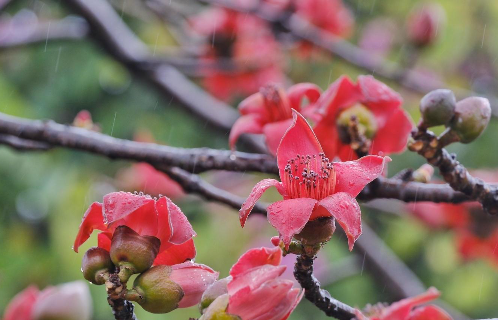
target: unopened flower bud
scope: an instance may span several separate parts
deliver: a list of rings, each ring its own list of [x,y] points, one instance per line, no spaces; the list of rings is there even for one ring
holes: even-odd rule
[[[331,238],[335,230],[335,219],[330,217],[325,217],[323,218],[319,218],[308,222],[299,234],[294,235],[294,239],[295,238],[301,241],[303,245],[307,245],[312,246],[326,242]]]
[[[199,320],[240,320],[241,318],[235,315],[228,314],[226,311],[229,302],[229,298],[228,294],[223,294],[214,300],[206,310]]]
[[[478,138],[488,125],[491,115],[491,107],[488,99],[479,97],[470,97],[458,102],[455,109],[455,115],[450,124],[451,129],[458,137],[460,142],[465,143],[469,143]]]
[[[227,277],[216,281],[207,288],[204,292],[201,298],[199,305],[199,309],[202,315],[205,311],[211,304],[214,301],[220,296],[228,292],[227,285],[232,279],[231,275]]]
[[[443,8],[438,4],[432,3],[430,4],[423,4],[422,6],[418,6],[413,9],[408,18],[407,29],[407,34],[408,38],[415,46],[424,47],[434,43],[440,31],[445,20],[445,13]]]
[[[75,281],[54,287],[48,288],[42,291],[33,308],[31,320],[53,320],[57,319],[66,320],[88,320],[91,318],[92,310],[92,305],[90,293],[87,284],[82,281]]]
[[[105,283],[106,278],[109,274],[115,268],[112,262],[108,251],[99,247],[92,247],[87,251],[83,257],[81,270],[82,270],[84,278],[90,282],[97,285],[101,285]]]
[[[428,183],[431,179],[434,173],[434,169],[431,165],[427,164],[424,164],[418,169],[414,171],[412,175],[413,179],[413,181],[424,183]]]
[[[456,100],[454,95],[451,90],[443,89],[438,89],[428,93],[421,99],[420,106],[420,111],[422,115],[423,124],[425,127],[429,127],[441,125],[446,125],[450,122],[453,117],[455,113]]]
[[[134,287],[131,291],[137,294],[135,296],[132,300],[128,295],[127,299],[135,301],[142,306],[143,309],[152,313],[167,313],[177,308],[184,295],[184,293],[181,286],[170,278],[172,271],[172,267],[164,265],[160,265],[151,268],[137,277],[134,282]]]
[[[158,253],[160,246],[160,241],[158,238],[151,236],[141,236],[130,228],[126,226],[119,226],[114,232],[111,244],[110,255],[112,262],[120,268],[120,277],[121,281],[126,282],[131,274],[141,273],[149,269],[152,265]]]

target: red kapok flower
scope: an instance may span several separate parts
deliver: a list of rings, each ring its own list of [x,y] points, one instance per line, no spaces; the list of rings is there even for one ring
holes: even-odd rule
[[[371,76],[359,76],[356,85],[347,77],[343,76],[333,83],[322,95],[317,103],[318,112],[322,115],[315,125],[314,130],[324,149],[325,154],[330,158],[338,157],[343,161],[357,158],[350,146],[349,135],[346,127],[353,116],[358,120],[358,126],[361,133],[372,141],[370,153],[377,154],[381,152],[385,155],[403,151],[413,126],[411,121],[401,106],[403,101],[400,95],[381,82],[377,81]]]
[[[341,0],[308,0],[304,1],[294,1],[294,5],[296,6],[296,14],[301,16],[312,24],[320,28],[324,31],[337,36],[346,37],[351,33],[354,21],[351,13],[344,5]]]
[[[286,266],[279,266],[282,256],[281,248],[267,248],[251,249],[241,256],[235,265],[230,269],[230,274],[233,278],[228,284],[228,291],[229,299],[227,311],[230,314],[239,316],[242,320],[254,320],[258,319],[273,320],[285,320],[295,308],[303,296],[304,290],[293,287],[293,281],[280,279],[277,278],[285,271]]]
[[[428,226],[434,228],[462,228],[468,226],[470,222],[470,215],[466,206],[459,204],[425,202],[424,202],[416,202],[408,204],[408,207],[411,212]]]
[[[333,217],[339,223],[346,233],[351,251],[355,242],[361,234],[361,215],[360,208],[355,198],[364,187],[382,173],[386,161],[390,161],[389,157],[373,156],[367,156],[357,161],[343,162],[332,162],[325,156],[318,140],[313,131],[302,115],[293,110],[293,123],[282,139],[277,152],[277,160],[281,182],[273,179],[264,179],[255,186],[240,210],[239,214],[241,225],[244,226],[246,220],[255,204],[265,190],[272,186],[276,187],[279,193],[283,196],[284,200],[273,203],[267,209],[269,222],[277,229],[284,244],[288,247],[293,236],[299,233],[309,221],[324,217]]]
[[[445,311],[438,307],[433,305],[418,307],[422,304],[438,298],[440,294],[437,289],[431,287],[424,293],[414,297],[404,299],[394,303],[387,307],[380,305],[370,307],[367,313],[372,314],[368,317],[365,316],[358,311],[356,317],[359,320],[450,320],[452,319]]]
[[[30,286],[15,296],[7,306],[4,315],[3,320],[28,320],[51,319],[88,320],[91,318],[91,311],[92,307],[90,293],[87,285],[82,281],[76,281],[53,287],[48,287],[41,291],[34,286]]]
[[[321,92],[319,87],[310,83],[302,83],[291,86],[287,91],[282,88],[272,83],[261,88],[258,93],[253,94],[244,100],[239,105],[239,110],[242,115],[234,124],[230,133],[229,142],[231,149],[234,149],[239,136],[244,133],[264,134],[269,150],[274,154],[276,154],[278,146],[282,137],[292,122],[292,109],[299,111],[307,111],[308,107],[301,106],[304,97],[308,99],[309,104],[316,102],[320,96]]]
[[[98,236],[98,246],[109,252],[114,231],[120,226],[127,226],[142,236],[154,236],[160,240],[160,246],[159,253],[153,263],[171,265],[181,263],[195,257],[196,252],[192,237],[196,235],[183,212],[168,197],[161,197],[157,200],[146,195],[116,192],[104,196],[103,203],[94,202],[85,213],[73,248],[77,252],[80,245],[84,243],[90,236],[94,229],[102,231]]]
[[[203,83],[207,90],[220,99],[227,100],[236,95],[246,96],[258,90],[260,86],[270,82],[284,82],[282,67],[281,51],[279,45],[267,23],[257,17],[240,13],[225,8],[212,8],[191,19],[193,29],[205,37],[206,45],[205,53],[201,60],[214,65],[221,60],[228,59],[233,63],[233,68],[207,70]]]

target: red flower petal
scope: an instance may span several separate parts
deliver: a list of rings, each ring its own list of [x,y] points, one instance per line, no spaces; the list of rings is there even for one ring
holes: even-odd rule
[[[112,230],[121,225],[126,225],[141,235],[146,235],[155,236],[157,233],[157,213],[155,209],[155,200],[148,196],[138,195],[125,192],[116,192],[105,195],[103,200],[104,210],[104,219],[108,226]]]
[[[289,280],[277,280],[268,281],[256,290],[252,290],[248,287],[246,287],[235,294],[229,297],[229,304],[227,310],[228,313],[237,315],[242,319],[269,319],[274,315],[274,311],[281,303],[285,303],[285,299],[293,286],[293,282]]]
[[[229,274],[234,277],[256,267],[259,267],[267,264],[277,266],[280,264],[282,256],[282,252],[279,247],[271,248],[262,247],[260,248],[250,249],[240,257],[236,263],[232,267]]]
[[[269,150],[273,155],[276,155],[279,146],[283,136],[292,123],[292,119],[289,119],[281,121],[266,124],[263,128],[263,132],[265,136],[266,143]]]
[[[409,316],[413,308],[424,303],[438,298],[440,294],[438,290],[431,286],[426,292],[414,297],[406,298],[392,304],[388,307],[383,310],[381,320],[401,319],[410,319]]]
[[[290,102],[290,107],[300,111],[303,98],[307,98],[309,103],[310,104],[315,103],[319,98],[321,94],[321,89],[317,85],[310,83],[300,83],[290,87],[287,91],[287,95]]]
[[[235,145],[240,135],[247,133],[258,134],[263,132],[263,125],[258,115],[254,115],[250,114],[251,115],[246,115],[239,118],[237,120],[232,127],[229,137],[229,145],[232,150],[235,149]]]
[[[323,121],[323,125],[330,126],[330,125],[335,126],[336,119],[338,111],[341,109],[352,106],[362,98],[362,95],[357,86],[346,76],[341,76],[340,78],[330,85],[328,89],[323,93],[317,103],[319,107],[319,112],[324,115]]]
[[[268,264],[253,268],[241,274],[236,275],[228,284],[228,291],[229,295],[234,295],[238,291],[243,288],[248,287],[252,290],[256,289],[260,286],[267,281],[275,279],[279,277],[285,270],[287,266],[275,266]]]
[[[355,199],[350,194],[343,192],[338,192],[320,201],[318,205],[326,209],[336,220],[341,226],[347,235],[349,248],[350,252],[352,250],[355,242],[358,239],[362,232],[361,225],[361,213],[359,205]]]
[[[155,236],[161,241],[161,245],[159,251],[160,253],[168,247],[171,246],[170,239],[173,233],[173,229],[168,208],[168,202],[166,197],[162,197],[157,200],[155,204],[157,213],[157,217],[158,227],[157,233]]]
[[[196,234],[188,220],[179,207],[174,204],[168,197],[167,202],[168,210],[172,228],[172,235],[169,241],[174,244],[181,244],[187,241],[196,235]]]
[[[185,262],[185,263],[174,265],[169,278],[180,285],[183,290],[184,295],[179,304],[180,308],[190,307],[199,303],[204,292],[208,286],[215,282],[218,277],[219,273],[204,265],[191,262]]]
[[[267,320],[286,320],[290,315],[302,298],[304,294],[304,290],[295,288],[289,291],[287,295],[280,303],[277,307],[273,309],[272,313],[272,317]]]
[[[258,115],[262,119],[267,119],[268,115],[265,107],[263,95],[259,92],[257,92],[244,99],[238,106],[239,111],[242,115],[246,115],[251,114]]]
[[[412,311],[410,315],[409,320],[452,320],[452,317],[439,307],[433,305],[429,305],[429,306],[418,308]]]
[[[384,169],[385,163],[391,161],[390,157],[372,156],[365,156],[358,160],[343,162],[334,162],[333,167],[336,174],[336,181],[335,192],[345,192],[349,194],[353,197],[356,197],[366,185],[381,175]]]
[[[80,245],[84,243],[90,236],[94,229],[97,229],[103,231],[107,229],[104,223],[103,215],[102,210],[102,203],[94,202],[85,213],[82,220],[78,233],[73,246],[73,251],[77,252]]]
[[[291,126],[284,135],[277,150],[277,159],[281,180],[284,176],[284,170],[286,165],[289,160],[296,158],[297,155],[317,155],[322,152],[322,149],[315,134],[307,122],[301,114],[294,110],[293,111],[293,122]]]
[[[370,76],[359,76],[357,82],[363,97],[362,96],[361,102],[369,108],[375,115],[378,127],[380,128],[387,124],[387,120],[392,114],[395,109],[401,106],[403,101],[400,95],[383,83]]]
[[[287,249],[293,236],[301,231],[309,220],[315,206],[318,201],[310,198],[298,198],[296,199],[289,199],[276,202],[268,206],[267,210],[269,223],[277,229]]]
[[[285,194],[284,192],[282,183],[274,179],[264,179],[257,183],[253,188],[249,196],[243,204],[239,212],[239,216],[240,222],[242,227],[244,227],[246,221],[251,211],[256,203],[267,189],[273,186],[276,187],[279,192],[283,195]]]
[[[39,290],[34,286],[29,286],[29,287],[17,294],[9,303],[6,308],[4,313],[3,320],[32,320],[32,313],[34,305],[39,295]]]
[[[387,120],[386,124],[378,130],[372,142],[371,154],[378,154],[382,152],[386,154],[402,152],[404,150],[407,144],[408,138],[413,128],[412,122],[403,109],[392,111],[392,115]]]
[[[185,262],[185,261],[194,259],[196,255],[196,251],[193,239],[191,239],[186,242],[182,244],[178,245],[173,245],[169,243],[165,250],[159,253],[154,261],[153,265],[167,265],[171,266],[177,264]]]
[[[98,247],[99,247],[105,250],[110,251],[112,238],[112,233],[106,232],[102,232],[98,234]]]

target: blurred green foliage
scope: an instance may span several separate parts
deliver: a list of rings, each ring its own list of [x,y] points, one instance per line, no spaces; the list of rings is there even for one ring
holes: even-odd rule
[[[150,130],[158,142],[174,146],[227,148],[227,135],[215,131],[133,75],[109,57],[92,42],[49,42],[0,52],[0,112],[32,119],[52,119],[60,123],[70,123],[79,110],[88,109],[105,134],[132,140],[134,132],[142,128]],[[77,254],[70,250],[83,214],[92,201],[101,201],[104,194],[116,189],[114,178],[118,169],[128,167],[129,163],[66,150],[57,150],[41,153],[22,153],[0,146],[0,311],[14,295],[33,282],[41,287],[82,278],[80,268],[82,253],[97,242],[94,236]],[[498,314],[495,292],[498,285],[498,272],[484,260],[463,264],[456,251],[452,232],[434,232],[412,218],[392,215],[364,208],[363,215],[393,250],[417,273],[427,286],[433,285],[443,292],[442,298],[471,317],[492,317]],[[422,52],[417,67],[443,76],[450,84],[471,87],[474,80],[462,74],[460,65],[477,51],[496,57],[498,53],[498,42],[494,41],[498,32],[498,3],[484,0],[459,1],[440,0],[448,17],[439,40],[434,46]],[[268,239],[276,233],[268,224],[254,221],[255,227],[240,228],[235,210],[202,201],[194,197],[188,197],[178,203],[190,219],[198,235],[195,239],[198,253],[197,262],[208,264],[225,277],[238,256],[253,244],[270,244]],[[319,60],[305,61],[289,56],[289,76],[295,82],[314,82],[324,88],[343,73],[353,78],[366,72],[322,54]],[[359,307],[380,301],[391,301],[390,289],[378,284],[366,271],[326,287],[334,297],[348,304]],[[372,18],[387,17],[402,27],[410,9],[417,1],[348,0],[348,4],[357,17],[354,41],[358,40],[364,27]],[[496,143],[498,124],[494,118],[483,136],[471,145],[454,145],[449,148],[469,168],[492,168],[498,166]],[[170,45],[173,41],[165,26],[158,21],[140,22],[135,18],[127,17],[141,37],[149,44]],[[34,9],[42,16],[67,14],[60,2],[47,2],[42,10],[40,2],[22,1],[8,10],[13,14],[22,7]],[[345,246],[342,231],[338,231],[335,238],[323,249],[331,264],[350,255]],[[425,162],[420,156],[406,152],[394,157],[389,169],[391,175],[406,167],[416,168]],[[94,301],[94,319],[111,319],[103,287],[90,286]],[[184,319],[200,316],[194,308],[179,310],[167,315],[151,315],[136,307],[139,319]],[[325,315],[304,299],[290,319],[325,319]],[[404,96],[406,109],[416,122],[419,118],[417,106],[420,97],[399,87],[394,83],[388,83]],[[262,175],[243,175],[235,191],[245,197],[253,185]],[[401,60],[402,46],[397,46],[388,57],[394,61]],[[227,176],[206,176],[226,185]],[[495,58],[489,66],[489,74],[496,74]]]

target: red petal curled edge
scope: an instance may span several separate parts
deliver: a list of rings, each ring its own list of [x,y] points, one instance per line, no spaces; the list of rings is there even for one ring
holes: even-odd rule
[[[409,320],[452,320],[452,317],[442,309],[438,307],[433,305],[429,305],[429,306],[418,308],[412,311],[410,315]]]
[[[345,192],[349,194],[353,197],[356,197],[366,185],[381,175],[384,169],[385,164],[391,161],[390,157],[372,156],[365,156],[358,160],[343,162],[334,162],[333,165],[336,175],[336,181],[335,192]]]
[[[319,201],[318,205],[324,208],[333,216],[343,229],[347,235],[349,248],[350,252],[352,250],[355,242],[358,239],[362,232],[361,223],[361,213],[359,205],[355,199],[349,194],[344,192],[340,192],[334,194]]]
[[[413,308],[424,303],[431,301],[439,297],[440,293],[435,287],[430,287],[426,292],[414,297],[406,298],[392,304],[386,308],[382,311],[380,319],[382,320],[395,319],[405,319],[410,320],[409,316]]]
[[[315,134],[308,123],[302,115],[293,109],[293,121],[291,126],[285,133],[281,141],[277,151],[277,159],[281,180],[284,175],[284,171],[288,161],[296,158],[297,155],[317,155],[322,152],[322,148]]]
[[[166,198],[168,205],[168,210],[172,228],[172,235],[169,241],[170,242],[177,245],[183,243],[196,236],[196,234],[187,218],[183,213],[180,208],[176,205],[168,198]]]
[[[126,225],[141,235],[155,236],[157,233],[157,213],[155,207],[155,200],[149,196],[143,195],[138,195],[126,192],[114,192],[104,196],[103,209],[104,220],[108,227],[112,230],[121,225]]]
[[[292,288],[288,293],[286,297],[281,302],[278,307],[274,308],[272,317],[267,320],[285,320],[289,317],[292,312],[296,307],[302,298],[304,294],[304,290],[297,288]]]
[[[385,154],[397,153],[403,151],[406,147],[408,139],[413,128],[413,124],[409,117],[403,109],[399,108],[398,110],[393,111],[384,126],[378,130],[372,142],[371,153],[375,155],[382,151]]]
[[[97,229],[103,231],[107,229],[104,223],[103,215],[102,210],[102,203],[94,202],[85,213],[73,246],[73,250],[78,253],[78,248],[89,238],[94,229]]]
[[[245,115],[237,119],[235,123],[234,123],[230,132],[229,139],[229,143],[230,149],[235,150],[235,145],[239,137],[243,134],[247,133],[258,134],[263,133],[263,125],[258,115],[248,114],[250,115]]]
[[[270,223],[279,233],[282,240],[287,248],[288,248],[293,236],[301,231],[309,220],[314,208],[318,201],[310,198],[297,198],[295,199],[289,199],[276,202],[269,205],[267,209],[268,219]]]
[[[232,267],[229,274],[233,277],[235,277],[253,268],[262,266],[267,264],[277,266],[280,264],[282,257],[282,252],[279,247],[271,248],[262,247],[258,248],[251,249],[244,253]]]
[[[290,107],[300,111],[303,98],[307,98],[309,104],[315,103],[319,98],[321,94],[321,89],[316,85],[312,83],[301,83],[291,86],[287,91],[287,95],[290,102]]]
[[[184,263],[175,265],[171,268],[173,269],[169,277],[173,281],[180,285],[184,293],[184,295],[179,304],[180,308],[190,307],[199,303],[204,292],[207,288],[209,286],[217,280],[219,274],[206,265],[198,264],[191,262],[186,262]]]
[[[323,119],[319,122],[323,121],[323,125],[335,125],[337,114],[340,109],[352,106],[359,101],[362,97],[361,93],[356,85],[346,76],[342,76],[331,84],[327,90],[323,92],[317,103],[318,111],[323,115]]]
[[[161,242],[161,245],[159,251],[160,252],[164,251],[167,247],[171,246],[170,239],[173,233],[173,229],[171,221],[170,214],[168,208],[168,202],[166,197],[162,197],[157,200],[155,204],[157,215],[158,228],[156,236]]]
[[[4,313],[3,320],[32,320],[32,313],[35,303],[38,298],[40,293],[36,286],[29,286],[29,287],[17,294],[9,303],[6,308]]]
[[[279,146],[283,136],[292,123],[292,119],[289,119],[281,121],[266,124],[263,128],[263,132],[265,136],[266,144],[270,152],[274,155],[276,155]]]
[[[259,92],[253,94],[241,101],[238,107],[239,112],[243,115],[253,114],[258,115],[263,119],[267,119],[268,115],[266,109],[263,95]]]
[[[276,187],[280,194],[285,195],[284,189],[283,188],[282,183],[274,179],[264,179],[257,183],[253,188],[249,196],[243,204],[239,212],[239,217],[241,226],[244,227],[246,220],[253,208],[256,203],[267,189],[271,187]]]
[[[178,245],[174,245],[169,243],[163,251],[158,254],[153,263],[153,265],[168,265],[170,266],[194,259],[196,255],[196,251],[193,239],[191,239],[186,242],[182,244]]]

